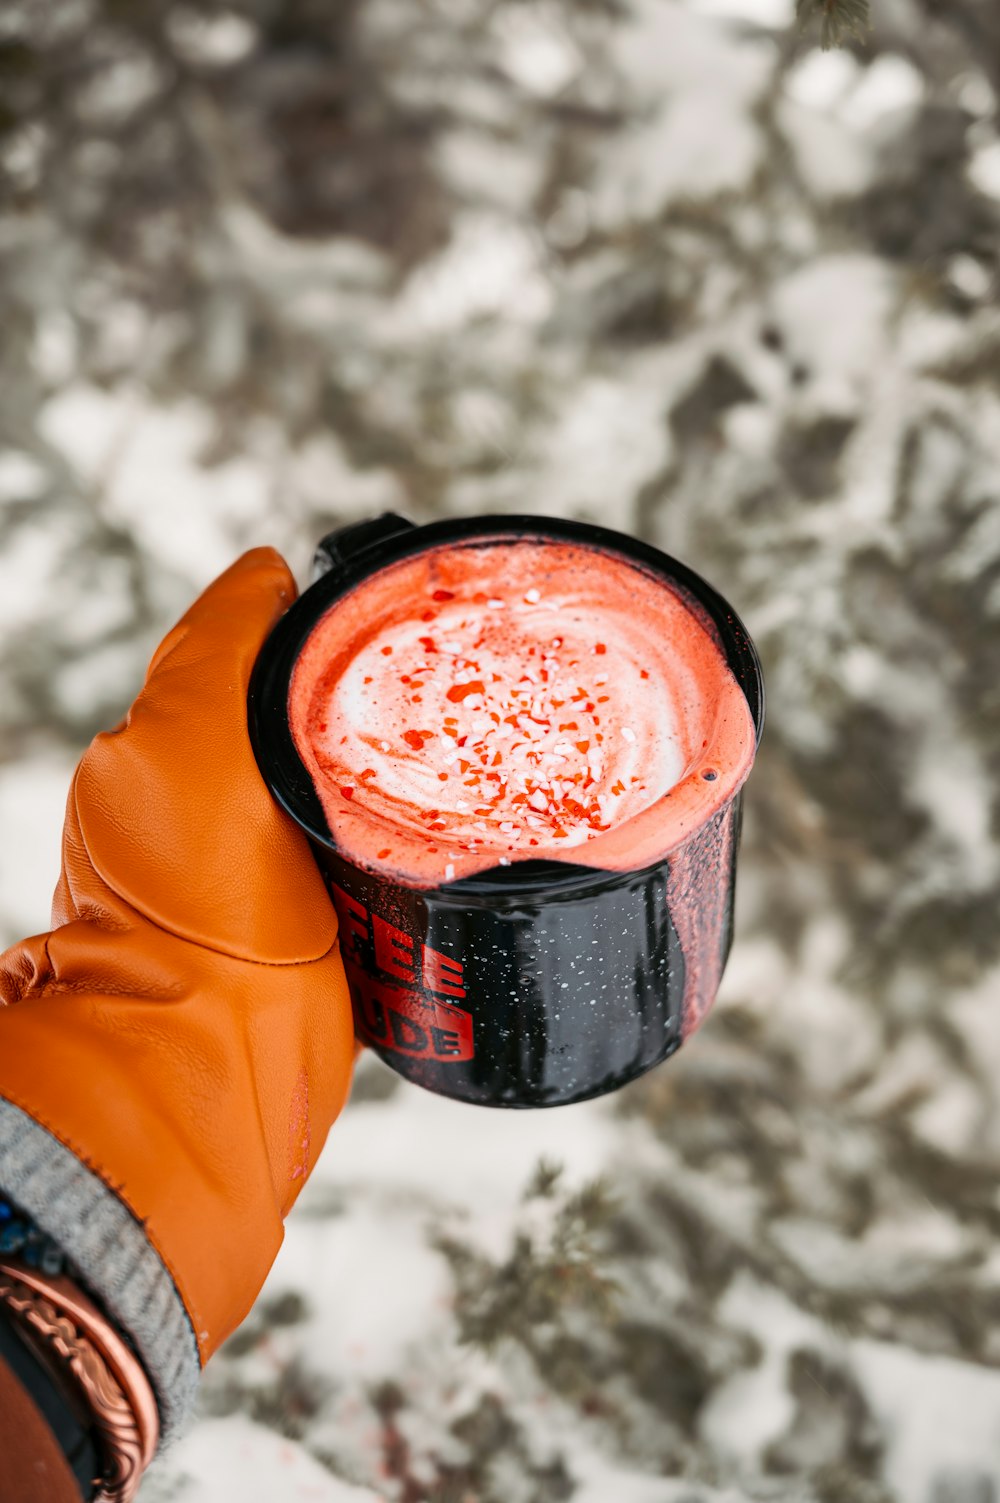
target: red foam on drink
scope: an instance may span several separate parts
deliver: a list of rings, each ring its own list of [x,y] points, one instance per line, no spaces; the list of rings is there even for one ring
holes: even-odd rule
[[[331,607],[312,632],[295,667],[288,713],[297,749],[315,784],[336,844],[356,863],[423,887],[523,859],[555,859],[614,870],[640,869],[667,854],[730,799],[749,771],[756,740],[750,711],[703,609],[682,591],[616,554],[559,542],[527,538],[435,548],[375,573]]]

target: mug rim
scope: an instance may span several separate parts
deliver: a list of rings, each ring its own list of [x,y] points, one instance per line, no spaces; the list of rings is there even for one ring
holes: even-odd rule
[[[369,534],[303,591],[273,627],[260,650],[252,671],[247,704],[249,736],[260,773],[272,796],[310,839],[351,861],[334,840],[312,780],[295,747],[287,712],[289,686],[300,652],[319,621],[335,603],[376,572],[443,544],[486,541],[513,533],[600,548],[641,565],[691,597],[708,616],[726,660],[749,707],[759,749],[765,710],[763,675],[756,648],[744,624],[725,598],[696,572],[668,554],[625,533],[577,520],[519,514],[490,514],[418,524],[388,512],[380,519],[388,530]],[[509,907],[544,892],[554,902],[580,897],[635,879],[663,864],[669,853],[647,867],[616,871],[547,859],[521,861],[424,889],[438,901]],[[706,824],[741,795],[740,787],[705,818]],[[369,875],[393,885],[391,875],[365,866]]]

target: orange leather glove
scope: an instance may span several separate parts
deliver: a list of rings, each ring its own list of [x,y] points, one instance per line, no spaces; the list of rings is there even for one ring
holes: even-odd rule
[[[270,798],[256,767],[246,731],[246,689],[254,660],[267,632],[296,595],[292,576],[276,552],[260,548],[245,555],[208,589],[158,648],[143,689],[123,725],[96,738],[77,769],[69,796],[52,932],[24,941],[0,958],[0,1095],[45,1127],[131,1209],[170,1274],[192,1324],[202,1364],[247,1314],[281,1245],[283,1220],[300,1191],[347,1096],[354,1053],[351,1010],[337,942],[337,918],[304,836]]]

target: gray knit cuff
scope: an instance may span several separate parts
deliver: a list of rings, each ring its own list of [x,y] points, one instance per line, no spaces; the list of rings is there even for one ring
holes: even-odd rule
[[[172,1279],[137,1219],[115,1194],[48,1131],[20,1109],[0,1097],[0,1186],[40,1229],[56,1240],[87,1286],[133,1342],[154,1387],[160,1407],[163,1446],[178,1435],[192,1409],[201,1370],[194,1331]]]

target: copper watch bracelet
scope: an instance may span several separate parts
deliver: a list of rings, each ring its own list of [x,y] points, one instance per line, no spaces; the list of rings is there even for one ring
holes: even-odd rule
[[[73,1385],[91,1413],[102,1452],[102,1471],[92,1503],[133,1503],[142,1476],[154,1456],[159,1438],[159,1416],[153,1391],[141,1364],[104,1316],[69,1278],[44,1275],[14,1259],[0,1259],[0,1302],[40,1354],[48,1355],[66,1374],[66,1381]]]

